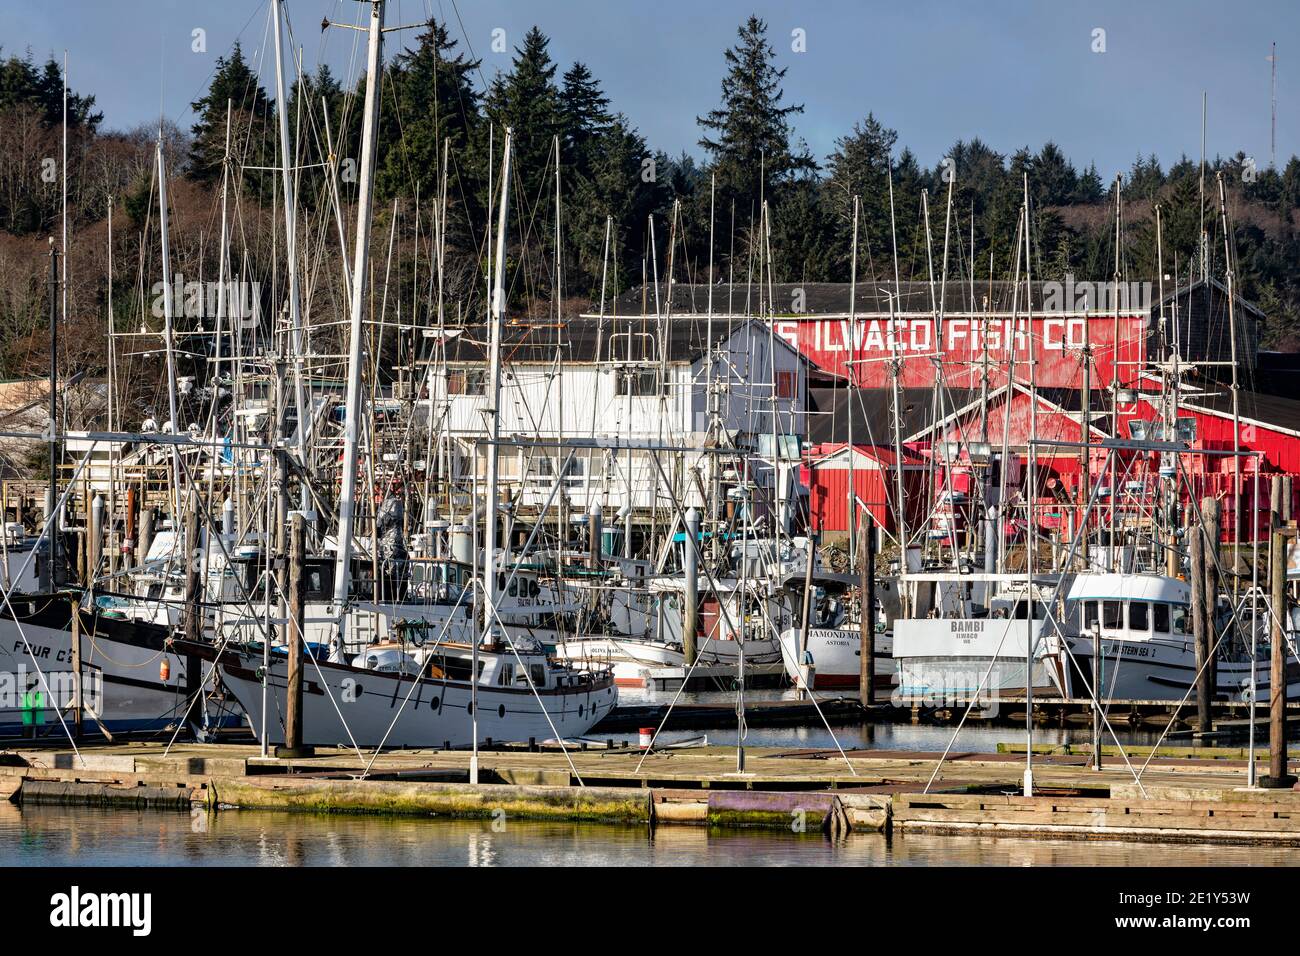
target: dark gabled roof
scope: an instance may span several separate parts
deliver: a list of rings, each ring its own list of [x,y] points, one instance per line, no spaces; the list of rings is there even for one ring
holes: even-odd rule
[[[554,360],[558,351],[562,361],[580,363],[656,363],[662,359],[670,363],[693,362],[705,354],[710,346],[724,342],[753,320],[718,319],[710,326],[705,318],[697,315],[684,315],[658,320],[651,316],[628,317],[608,315],[602,319],[588,316],[570,318],[559,324],[518,322],[508,324],[502,338],[502,360],[509,363],[547,363]],[[449,330],[445,334],[447,361],[451,363],[483,363],[488,359],[488,326],[480,324]],[[793,353],[794,349],[782,338],[756,322],[752,326],[755,334]]]
[[[927,282],[904,282],[896,284],[892,282],[858,282],[853,299],[853,312],[864,315],[889,315],[892,296],[896,313],[929,313],[936,309],[941,299],[945,314],[978,312],[1011,313],[1014,301],[1019,309],[1024,310],[1025,283],[1020,283],[1018,298],[1015,284],[1007,281],[948,282],[931,284]],[[773,304],[769,312],[779,316],[846,314],[850,311],[850,283],[812,283],[783,283],[762,290],[765,314],[769,297]],[[760,291],[756,285],[718,283],[713,286],[713,310],[715,314],[757,314]],[[708,308],[709,292],[708,284],[673,284],[671,313],[705,314]],[[630,316],[657,310],[653,287],[637,287],[618,297],[611,310]],[[1052,283],[1032,282],[1032,308],[1037,312],[1045,309],[1045,296],[1051,291]],[[667,285],[660,283],[658,311],[669,311]]]
[[[892,393],[890,389],[850,389],[846,387],[819,388],[809,387],[810,409],[808,431],[809,440],[814,444],[848,442],[851,419],[854,444],[891,445],[893,440],[892,423]],[[927,428],[933,420],[934,389],[928,388],[901,388],[899,417],[901,437],[905,438]],[[980,397],[980,389],[945,389],[942,412],[947,413]]]
[[[1208,277],[1168,292],[1157,304],[1162,303],[1174,304],[1177,299],[1187,300],[1194,292],[1209,291],[1223,298],[1225,302],[1219,309],[1226,317],[1226,299],[1228,295],[1227,287],[1214,277]],[[1250,313],[1253,319],[1262,320],[1266,318],[1265,313],[1237,293],[1233,297],[1237,305]]]

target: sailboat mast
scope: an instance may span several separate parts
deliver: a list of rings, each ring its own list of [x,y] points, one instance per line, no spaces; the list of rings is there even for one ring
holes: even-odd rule
[[[171,435],[179,434],[179,424],[176,397],[176,374],[173,341],[173,306],[174,296],[171,279],[168,228],[168,204],[166,186],[166,170],[161,129],[160,127],[156,148],[158,172],[161,254],[164,293],[162,297],[164,309],[164,338]],[[172,509],[173,527],[179,521],[180,469],[178,445],[171,445],[172,470]],[[196,547],[196,543],[187,543],[187,547]]]
[[[504,281],[506,244],[505,233],[508,212],[512,130],[507,127],[503,149],[500,195],[491,301],[489,371],[490,406],[483,410],[488,424],[489,441],[487,446],[484,549],[483,556],[484,594],[488,632],[495,633],[493,622],[496,598],[497,502],[499,490],[499,454],[501,383],[501,337],[505,303]]]
[[[288,103],[283,76],[281,26],[283,0],[274,0],[274,33],[278,123],[281,160],[280,165],[286,236],[286,257],[294,375],[294,399],[297,418],[297,444],[301,463],[306,466],[308,436],[311,426],[311,416],[305,400],[303,381],[303,343],[299,280],[296,255],[296,191],[288,129]],[[307,486],[302,484],[303,510],[307,510]],[[223,218],[224,214],[224,184],[223,180]]]
[[[362,319],[372,220],[371,198],[375,169],[375,143],[378,121],[384,0],[372,0],[362,134],[362,142],[354,264],[351,276],[349,342],[341,488],[339,498],[339,522],[333,598],[340,611],[348,596],[350,563],[353,542],[358,444],[361,409],[361,379],[364,332]],[[336,642],[331,647],[331,660],[342,660],[345,620],[341,614]]]
[[[1225,273],[1228,308],[1231,368],[1230,388],[1232,413],[1234,485],[1233,500],[1236,504],[1236,512],[1233,517],[1234,564],[1240,551],[1242,477],[1240,449],[1241,436],[1239,399],[1237,325],[1235,314],[1235,283],[1224,181],[1221,172],[1217,174],[1225,256]],[[1239,576],[1234,570],[1232,577],[1234,598],[1238,590]],[[1217,541],[1211,545],[1217,547]]]

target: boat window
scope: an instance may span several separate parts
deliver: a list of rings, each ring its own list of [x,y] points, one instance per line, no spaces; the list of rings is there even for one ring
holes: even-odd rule
[[[1123,625],[1123,610],[1121,601],[1102,601],[1102,627],[1106,629],[1121,629]]]
[[[1014,607],[1012,615],[1015,620],[1024,620],[1028,618],[1029,614],[1029,606],[1028,602],[1022,600],[1017,602]],[[1041,620],[1045,618],[1045,607],[1042,602],[1034,602],[1033,607],[1034,620]]]
[[[1188,607],[1181,605],[1174,605],[1172,608],[1172,633],[1179,634],[1188,634]]]
[[[1158,632],[1169,633],[1170,626],[1169,605],[1164,603],[1154,603],[1153,608],[1154,614],[1153,629]]]
[[[1083,614],[1084,630],[1091,630],[1098,620],[1098,602],[1094,601],[1083,602],[1084,613]]]
[[[546,681],[546,673],[545,666],[541,664],[532,664],[530,667],[532,681],[535,687],[540,688],[544,688]]]
[[[515,577],[511,578],[507,593],[509,596],[513,597],[518,595],[519,585],[518,577]]]
[[[1129,603],[1129,630],[1144,631],[1149,630],[1149,606],[1147,601],[1134,601]]]

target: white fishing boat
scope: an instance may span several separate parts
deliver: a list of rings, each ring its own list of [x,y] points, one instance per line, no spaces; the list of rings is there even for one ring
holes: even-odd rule
[[[217,697],[189,713],[188,657],[167,647],[168,628],[120,618],[91,606],[79,609],[81,695],[88,728],[99,726],[111,733],[169,730],[186,717],[212,725],[234,723],[238,716]],[[0,611],[0,735],[31,734],[63,736],[59,713],[70,729],[73,723],[76,673],[72,650],[72,605],[67,594],[14,594]]]
[[[617,691],[609,671],[578,670],[552,660],[540,645],[516,642],[515,650],[478,648],[438,640],[432,629],[419,629],[429,638],[426,644],[381,642],[370,647],[347,664],[319,658],[303,660],[303,745],[373,748],[470,747],[475,739],[514,742],[566,739],[584,735],[617,704]],[[222,682],[243,706],[254,735],[283,744],[288,685],[288,656],[275,654],[268,670],[258,649],[226,649],[218,655],[210,644],[176,644],[208,659],[219,659]],[[263,672],[269,697],[263,727]],[[477,683],[471,677],[476,656],[479,671]]]
[[[963,595],[964,588],[953,574],[907,575],[912,585],[927,583],[938,586],[942,596],[935,610],[925,617],[898,618],[894,623],[892,651],[898,670],[897,696],[900,700],[938,705],[1022,694],[1029,688],[1037,695],[1061,696],[1063,679],[1059,664],[1061,640],[1053,627],[1047,625],[1048,604],[1055,582],[1046,578],[1034,582],[1031,600],[1023,579],[1002,581],[987,610]],[[1031,667],[1028,661],[1031,643],[1035,650]]]
[[[1068,677],[1067,693],[1084,697],[1092,680],[1096,635],[1099,639],[1102,658],[1099,697],[1104,700],[1182,700],[1192,691],[1198,670],[1191,614],[1191,588],[1185,581],[1157,574],[1084,573],[1076,578],[1066,598],[1066,620],[1072,629],[1067,641],[1075,665],[1062,661],[1062,671]],[[1248,696],[1252,670],[1249,645],[1226,637],[1219,644],[1214,695],[1220,699],[1240,701]],[[1255,675],[1257,699],[1266,702],[1270,695],[1268,628],[1261,608],[1261,624],[1255,646]],[[1289,699],[1300,694],[1300,662],[1288,651],[1286,692]],[[1216,629],[1221,633],[1228,615],[1220,614]]]
[[[812,673],[811,690],[858,690],[861,684],[861,632],[857,626],[839,627],[810,627],[805,641],[799,628],[789,628],[782,632],[780,639],[786,671],[793,683],[800,684],[808,673]],[[889,693],[894,689],[897,679],[897,665],[892,653],[893,641],[891,633],[882,631],[875,634],[875,691]]]

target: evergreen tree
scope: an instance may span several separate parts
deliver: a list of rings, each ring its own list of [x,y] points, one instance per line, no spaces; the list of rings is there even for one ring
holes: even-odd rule
[[[560,93],[554,81],[557,68],[548,52],[549,40],[535,25],[526,33],[522,46],[516,48],[511,70],[496,77],[487,96],[486,112],[496,127],[495,136],[497,154],[493,163],[499,163],[504,128],[511,127],[513,136],[513,161],[518,181],[523,184],[522,195],[516,192],[517,206],[527,218],[536,203],[543,208],[553,203],[554,139],[564,131],[560,109]]]
[[[866,275],[867,252],[892,257],[891,247],[889,195],[892,151],[897,139],[897,131],[884,127],[870,112],[865,120],[855,123],[851,133],[838,139],[827,163],[829,175],[824,185],[821,209],[831,219],[830,234],[834,250],[828,261],[828,278],[846,281],[851,273],[854,195],[859,196],[859,276]]]
[[[1030,167],[1031,193],[1036,204],[1048,206],[1058,206],[1067,204],[1072,200],[1078,187],[1078,177],[1075,169],[1056,144],[1048,141],[1032,160]]]
[[[609,99],[604,94],[595,78],[584,64],[577,62],[564,74],[558,102],[560,120],[563,130],[563,143],[567,162],[582,168],[588,160],[586,153],[588,145],[610,127],[613,118],[608,111]]]
[[[576,178],[573,201],[566,206],[567,238],[573,250],[569,260],[579,276],[586,280],[587,286],[583,291],[597,292],[602,272],[605,267],[604,252],[606,217],[612,217],[611,254],[610,269],[608,291],[613,291],[613,269],[617,267],[621,288],[629,287],[633,275],[640,281],[636,266],[645,245],[648,217],[661,207],[661,186],[644,176],[644,161],[650,153],[645,140],[621,114],[611,118],[608,127],[593,140],[590,152],[590,169]],[[656,160],[656,170],[664,168]]]
[[[414,195],[417,185],[422,198],[436,196],[445,140],[459,169],[477,178],[483,172],[475,149],[481,125],[480,100],[473,76],[481,64],[459,52],[445,25],[432,19],[419,37],[415,49],[400,53],[387,70],[395,96],[395,109],[389,109],[385,118],[383,159],[379,162],[378,187],[381,196]]]
[[[720,197],[733,198],[738,202],[738,215],[758,217],[759,198],[777,199],[777,186],[791,182],[796,173],[816,170],[816,164],[806,150],[793,145],[790,117],[803,112],[803,105],[783,105],[782,80],[787,70],[775,67],[775,50],[768,44],[766,22],[753,15],[738,30],[739,42],[723,54],[728,70],[721,83],[721,106],[696,119],[706,133],[698,142],[709,155],[711,171],[716,172]]]
[[[38,110],[43,124],[48,127],[61,126],[63,117],[63,76],[61,64],[51,57],[38,72],[29,52],[25,58],[11,57],[0,63],[0,110],[22,105],[31,106]],[[69,131],[85,130],[91,133],[96,132],[103,117],[102,112],[94,111],[95,96],[75,93],[71,88],[68,92],[67,114]]]
[[[1100,201],[1103,195],[1103,186],[1100,175],[1094,162],[1089,166],[1079,178],[1073,202],[1083,204],[1091,204]]]
[[[276,136],[274,106],[244,57],[240,44],[236,41],[230,56],[217,58],[215,74],[206,94],[190,105],[198,118],[192,129],[193,138],[187,172],[191,180],[210,184],[220,179],[224,154],[228,105],[231,118],[231,151],[246,165],[272,166],[276,161]],[[255,188],[269,188],[270,179],[265,171],[245,177],[246,182],[251,179]]]

